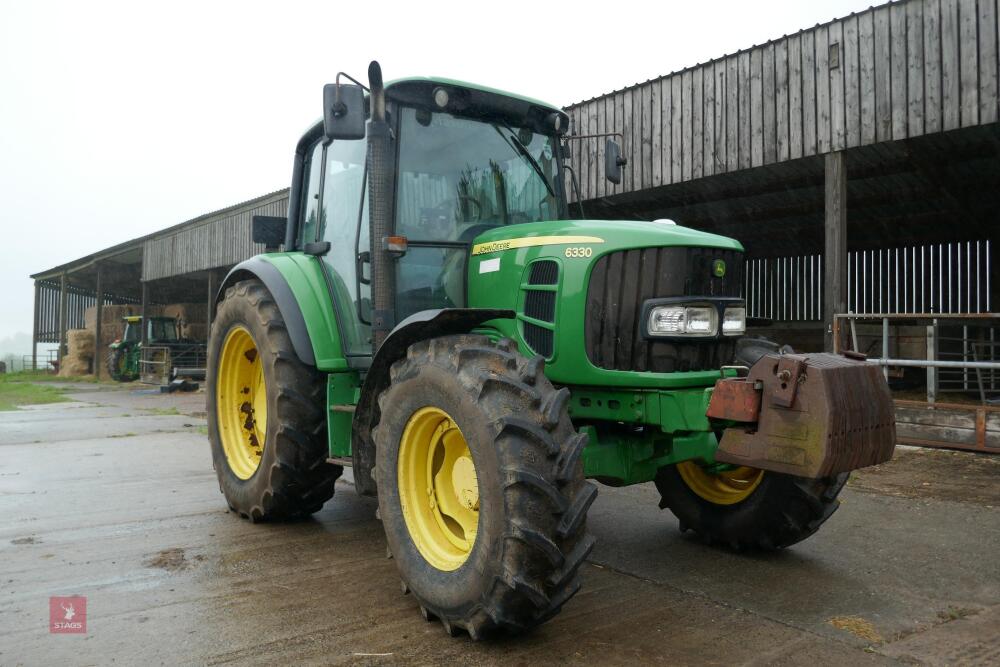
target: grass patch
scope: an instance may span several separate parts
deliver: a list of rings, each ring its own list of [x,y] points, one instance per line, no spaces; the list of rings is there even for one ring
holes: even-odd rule
[[[20,371],[15,373],[0,374],[0,384],[9,383],[61,382],[87,383],[98,384],[98,380],[93,375],[79,376],[59,376],[53,373],[38,371]]]
[[[829,619],[828,622],[834,627],[851,633],[860,638],[872,643],[878,643],[884,640],[871,622],[866,619],[856,616],[841,616]]]
[[[26,382],[12,382],[0,381],[0,411],[10,411],[15,410],[20,406],[61,402],[70,400],[63,395],[63,388],[35,384]]]

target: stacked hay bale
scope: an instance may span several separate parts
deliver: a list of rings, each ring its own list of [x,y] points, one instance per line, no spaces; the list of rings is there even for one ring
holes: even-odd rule
[[[162,315],[166,317],[172,317],[177,320],[179,337],[202,342],[206,341],[208,332],[206,321],[206,305],[202,303],[178,303],[174,304],[168,304],[162,307]]]
[[[62,360],[59,370],[59,377],[86,375],[92,373],[95,351],[95,338],[93,332],[87,329],[67,330],[67,351]]]

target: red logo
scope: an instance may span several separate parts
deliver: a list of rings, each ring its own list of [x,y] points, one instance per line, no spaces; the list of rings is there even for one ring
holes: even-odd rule
[[[50,598],[50,633],[86,633],[87,629],[86,616],[86,610],[87,598],[82,596],[55,596]]]

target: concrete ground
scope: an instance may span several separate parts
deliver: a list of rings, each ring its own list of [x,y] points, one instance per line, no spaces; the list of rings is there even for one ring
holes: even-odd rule
[[[671,514],[657,510],[657,495],[651,485],[620,489],[602,487],[588,523],[599,542],[583,572],[583,588],[558,617],[527,636],[481,643],[447,637],[440,625],[423,621],[412,598],[401,594],[393,561],[388,560],[374,501],[356,496],[349,482],[339,484],[336,497],[312,519],[288,525],[252,525],[227,512],[213,473],[205,432],[204,394],[163,396],[128,388],[78,386],[74,401],[0,414],[0,665],[439,663],[447,660],[467,664],[594,663],[755,664],[997,664],[1000,660],[1000,458],[939,451],[900,449],[894,462],[856,474],[842,496],[843,506],[815,537],[776,555],[742,555],[706,547],[679,531]],[[49,595],[81,595],[87,598],[87,634],[55,636],[48,631]]]

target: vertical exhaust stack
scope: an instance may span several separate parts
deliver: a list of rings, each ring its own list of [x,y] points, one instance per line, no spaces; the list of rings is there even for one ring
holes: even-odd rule
[[[378,61],[371,61],[368,72],[370,91],[370,118],[367,131],[368,142],[369,210],[371,231],[372,285],[373,312],[372,316],[373,352],[377,351],[395,324],[393,308],[394,282],[395,277],[392,260],[385,246],[385,240],[392,232],[393,172],[393,153],[391,132],[386,117],[385,95],[381,70]]]

